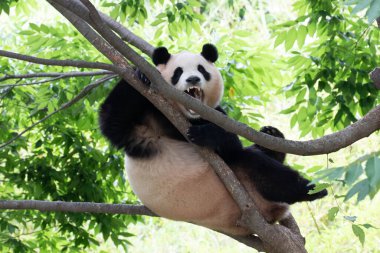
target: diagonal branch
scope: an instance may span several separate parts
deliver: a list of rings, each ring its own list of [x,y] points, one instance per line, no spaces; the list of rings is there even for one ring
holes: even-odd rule
[[[113,50],[113,48],[89,27],[85,22],[62,6],[53,1],[49,1],[51,5],[52,5],[72,23],[96,48],[112,61],[125,67],[120,73],[125,80],[126,80],[134,87],[145,96],[163,112],[177,127],[181,126],[182,132],[184,133],[188,127],[188,123],[181,113],[177,111],[163,98],[159,94],[154,93],[139,81],[134,78],[134,71],[129,67],[124,57],[117,51]],[[222,169],[227,167],[221,159],[215,155],[215,159],[208,159],[209,162],[214,163],[219,161],[221,164],[220,168]],[[258,238],[250,240],[252,244],[257,244]],[[233,178],[234,176],[232,172],[230,174]],[[257,211],[256,215],[261,216]],[[236,177],[234,181],[238,182]]]
[[[303,246],[303,242],[295,238],[301,235],[296,235],[288,236],[289,230],[284,227],[285,231],[279,226],[272,226],[267,223],[255,207],[255,205],[248,194],[238,181],[232,172],[223,161],[218,156],[206,149],[198,148],[203,156],[214,168],[241,209],[246,218],[244,223],[248,228],[257,233],[263,242],[263,246],[268,248],[274,246],[271,252],[278,252],[290,249],[297,249],[298,252],[304,252]],[[125,55],[132,54],[131,61],[137,60],[142,65],[146,64],[147,70],[152,70],[152,67],[134,52],[129,52],[130,48],[125,45],[118,37],[114,37],[113,33],[108,31],[104,24],[96,24],[96,22],[102,22],[94,8],[89,1],[83,1],[92,10],[96,12],[91,12],[92,24],[96,31],[106,39],[106,42],[101,38],[77,16],[75,16],[69,11],[63,7],[72,8],[69,2],[60,2],[58,5],[54,0],[48,1],[67,18],[90,42],[113,62],[118,65],[126,65],[124,57],[116,51],[110,53],[110,44]],[[132,74],[130,69],[126,68],[122,73],[122,77],[152,102],[158,109],[162,111],[165,115],[184,135],[188,127],[188,123],[184,117],[164,100],[161,96],[150,91],[147,91],[145,86],[142,86],[140,82],[136,82],[135,78],[128,74]],[[274,241],[273,236],[280,240]],[[157,70],[153,69],[158,73],[159,77],[161,77]],[[155,79],[148,75],[151,80]],[[133,56],[137,58],[132,60]]]
[[[17,53],[1,50],[0,51],[0,56],[29,62],[38,64],[54,66],[68,66],[82,68],[103,69],[112,71],[113,69],[112,65],[104,63],[96,62],[90,62],[79,60],[55,60],[39,58],[31,56],[19,54]]]
[[[68,108],[83,98],[92,90],[97,87],[101,84],[116,77],[116,75],[111,75],[113,76],[107,76],[99,79],[88,85],[70,101],[65,103],[59,108],[53,112],[45,116],[45,117],[26,128],[18,134],[6,142],[1,144],[0,145],[0,150],[4,148],[9,145],[22,136],[27,132],[34,128],[35,126],[48,119],[57,113]]]

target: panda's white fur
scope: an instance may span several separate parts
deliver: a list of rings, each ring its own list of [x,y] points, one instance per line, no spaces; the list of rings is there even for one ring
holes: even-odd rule
[[[176,68],[180,67],[183,69],[183,73],[175,87],[180,90],[184,91],[189,88],[189,84],[186,81],[189,77],[196,76],[200,78],[198,85],[204,93],[202,101],[205,104],[213,108],[218,106],[223,96],[224,87],[223,80],[219,71],[214,64],[208,61],[200,54],[196,54],[185,51],[178,54],[171,55],[170,61],[165,64],[161,64],[157,65],[157,68],[168,83],[171,83],[171,78]],[[200,116],[194,112],[192,112],[185,108],[181,104],[177,103],[177,105],[183,114],[189,118],[197,118]],[[202,65],[212,77],[208,82],[203,75],[198,72],[198,65]]]
[[[248,235],[249,231],[236,225],[241,215],[239,208],[209,164],[199,155],[192,144],[188,143],[154,106],[125,82],[121,80],[102,105],[100,113],[100,125],[103,133],[115,146],[126,150],[125,167],[130,185],[143,204],[160,216],[171,219],[190,222],[232,235]],[[228,164],[253,198],[261,213],[269,223],[283,219],[288,213],[289,203],[319,198],[325,195],[307,195],[309,182],[287,166],[270,154],[270,150],[262,152],[253,147],[243,149],[237,136],[209,123],[205,120],[199,119],[199,115],[177,103],[178,107],[192,123],[196,131],[199,126],[201,131],[206,126],[205,137],[210,143],[216,143],[215,149]],[[166,81],[182,91],[196,88],[197,96],[204,104],[221,111],[219,104],[223,94],[223,81],[219,71],[213,63],[217,60],[217,49],[210,45],[204,47],[201,54],[183,52],[171,56],[164,47],[155,51],[159,56],[153,56],[153,60]],[[193,89],[189,94],[195,94]],[[182,72],[176,69],[182,68]]]
[[[125,166],[130,184],[134,192],[145,205],[154,212],[163,217],[175,220],[187,221],[227,233],[234,234],[248,234],[246,230],[236,226],[236,222],[240,215],[240,210],[227,191],[225,187],[209,165],[195,150],[191,145],[182,141],[173,140],[165,138],[161,138],[157,141],[160,151],[159,155],[151,159],[147,160],[136,159],[126,156],[125,161]]]

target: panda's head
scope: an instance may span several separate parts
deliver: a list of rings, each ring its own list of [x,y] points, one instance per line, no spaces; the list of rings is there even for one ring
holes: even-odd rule
[[[177,54],[170,54],[165,47],[156,48],[153,54],[152,59],[165,80],[179,90],[184,92],[199,100],[204,104],[214,108],[218,106],[223,95],[224,86],[221,74],[214,64],[218,57],[218,53],[216,47],[211,44],[204,44],[201,54],[196,54],[184,51]],[[190,109],[185,108],[182,104],[177,104],[182,113],[187,117],[191,119],[199,118],[199,114]]]

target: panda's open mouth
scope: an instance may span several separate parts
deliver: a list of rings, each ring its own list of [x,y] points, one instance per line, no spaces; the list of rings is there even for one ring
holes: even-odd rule
[[[202,103],[204,95],[203,90],[199,87],[195,86],[191,86],[193,87],[190,87],[186,90],[184,92],[189,95],[196,99],[200,100]],[[186,109],[192,114],[197,114],[196,112],[190,109]]]

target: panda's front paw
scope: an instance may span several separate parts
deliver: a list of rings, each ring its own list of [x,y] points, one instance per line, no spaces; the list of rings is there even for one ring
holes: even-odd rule
[[[138,79],[143,83],[147,85],[150,85],[151,83],[151,81],[146,77],[144,73],[143,73],[138,69],[136,69],[135,74]]]
[[[186,134],[187,134],[188,139],[193,143],[202,146],[209,146],[210,144],[210,138],[212,138],[211,134],[213,129],[213,128],[212,124],[207,124],[203,125],[194,125],[190,126]]]
[[[261,132],[266,134],[271,135],[275,137],[283,138],[284,140],[284,136],[282,132],[276,128],[272,126],[265,126],[261,128],[260,131]]]

